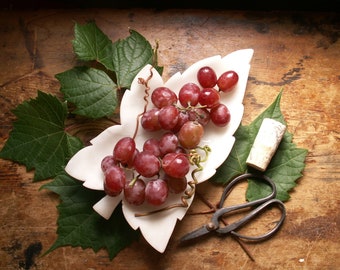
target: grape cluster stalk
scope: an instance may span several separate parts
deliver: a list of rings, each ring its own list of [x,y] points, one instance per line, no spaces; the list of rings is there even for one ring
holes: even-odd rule
[[[165,203],[170,193],[182,194],[181,203],[169,206],[153,211],[152,213],[179,206],[188,207],[187,199],[191,198],[194,193],[197,182],[195,175],[198,171],[203,170],[201,163],[207,159],[210,151],[209,146],[199,146],[206,126],[210,122],[219,127],[225,127],[230,121],[230,112],[226,105],[220,102],[221,94],[231,92],[234,88],[238,81],[238,74],[231,70],[225,72],[218,77],[213,69],[207,65],[198,70],[197,77],[198,84],[193,82],[186,83],[180,88],[178,95],[168,87],[163,86],[154,88],[150,96],[148,82],[152,77],[152,71],[148,79],[139,79],[139,83],[143,84],[146,88],[144,98],[145,104],[143,113],[138,116],[135,133],[132,137],[126,136],[117,141],[111,155],[104,157],[101,163],[104,179],[103,184],[105,193],[110,196],[117,196],[122,193],[126,202],[137,206],[146,203],[153,206],[160,206]],[[139,125],[150,133],[150,137],[143,144],[141,149],[137,148],[135,139]],[[192,165],[197,166],[191,173],[191,179],[186,179]],[[151,101],[153,106],[148,109],[148,97]],[[161,136],[153,136],[153,133],[161,131]],[[204,152],[204,157],[199,153]],[[146,214],[135,214],[139,216]]]

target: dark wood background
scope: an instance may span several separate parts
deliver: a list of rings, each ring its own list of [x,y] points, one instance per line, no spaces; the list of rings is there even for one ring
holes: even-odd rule
[[[250,10],[271,11],[275,10],[302,11],[329,11],[334,12],[339,10],[340,0],[316,0],[307,2],[294,0],[276,1],[259,0],[257,1],[250,0],[228,1],[220,1],[216,0],[208,1],[197,1],[189,0],[185,1],[181,0],[165,0],[161,1],[157,0],[142,1],[138,0],[128,0],[124,1],[108,0],[48,0],[1,0],[0,7],[13,10],[24,9],[61,8],[116,8],[148,8],[165,10],[170,8],[183,9],[199,9],[216,10],[220,9],[229,10]]]

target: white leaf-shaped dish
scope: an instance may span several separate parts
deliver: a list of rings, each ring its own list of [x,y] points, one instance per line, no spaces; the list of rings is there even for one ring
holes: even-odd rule
[[[71,158],[65,169],[68,174],[77,179],[84,182],[85,187],[96,190],[103,190],[103,174],[101,168],[101,161],[106,156],[112,154],[115,143],[121,138],[127,136],[132,137],[135,131],[138,115],[144,111],[145,86],[139,83],[139,78],[148,79],[151,69],[153,74],[148,84],[150,88],[148,99],[148,109],[153,106],[150,98],[152,90],[160,86],[166,86],[178,93],[182,85],[188,82],[198,83],[196,75],[198,70],[203,66],[209,66],[213,68],[218,76],[229,69],[238,72],[239,80],[235,88],[229,93],[221,93],[221,101],[229,108],[231,115],[231,122],[225,127],[215,127],[212,123],[205,127],[205,132],[200,145],[208,145],[211,149],[207,161],[200,164],[205,168],[195,175],[199,184],[213,176],[218,168],[228,156],[233,146],[235,139],[233,135],[242,120],[244,108],[242,104],[246,88],[250,66],[250,62],[253,55],[253,49],[245,49],[233,52],[222,58],[218,55],[201,60],[192,65],[183,73],[175,73],[165,84],[157,71],[149,65],[145,66],[137,75],[131,85],[131,89],[126,91],[122,99],[120,111],[121,124],[109,127],[91,141],[91,145],[82,149]],[[141,217],[136,217],[135,213],[147,212],[156,209],[146,204],[139,206],[133,206],[125,202],[123,196],[122,195],[115,197],[105,196],[92,207],[104,218],[109,219],[117,205],[122,201],[123,212],[126,219],[133,229],[140,229],[145,239],[159,252],[164,252],[171,236],[177,221],[183,218],[188,208],[180,207]],[[138,149],[142,149],[143,144],[147,138],[158,137],[163,133],[147,132],[140,126],[135,140]],[[167,206],[180,202],[181,194],[172,195],[167,199]],[[187,175],[190,180],[192,171],[195,167],[193,166]],[[189,207],[193,199],[193,195],[188,201]]]

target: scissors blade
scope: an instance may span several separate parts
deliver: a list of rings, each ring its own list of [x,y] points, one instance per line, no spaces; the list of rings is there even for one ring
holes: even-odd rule
[[[180,240],[180,242],[184,242],[195,238],[200,237],[207,234],[211,232],[211,230],[208,230],[206,225],[205,225],[201,227],[200,228],[193,231],[183,236]]]

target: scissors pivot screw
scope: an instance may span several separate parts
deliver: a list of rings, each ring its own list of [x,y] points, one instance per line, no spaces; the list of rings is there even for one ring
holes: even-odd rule
[[[214,223],[210,222],[206,225],[206,229],[209,231],[212,231],[218,229],[218,228]]]

